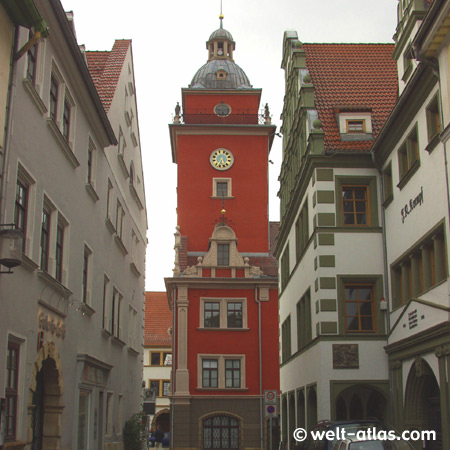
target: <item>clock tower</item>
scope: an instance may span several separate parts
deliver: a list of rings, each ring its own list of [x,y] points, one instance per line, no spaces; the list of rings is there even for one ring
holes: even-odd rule
[[[261,90],[253,88],[246,74],[234,61],[235,43],[231,34],[222,28],[222,15],[220,28],[213,32],[206,44],[208,60],[196,73],[188,87],[182,89],[182,108],[177,104],[173,123],[169,125],[173,160],[178,169],[177,188],[177,230],[175,234],[175,265],[173,278],[166,278],[167,295],[173,314],[173,360],[171,402],[173,449],[243,449],[268,448],[268,438],[272,435],[263,397],[264,391],[279,391],[277,263],[272,253],[279,223],[268,223],[268,158],[276,128],[272,125],[267,104],[263,114],[259,114]]]

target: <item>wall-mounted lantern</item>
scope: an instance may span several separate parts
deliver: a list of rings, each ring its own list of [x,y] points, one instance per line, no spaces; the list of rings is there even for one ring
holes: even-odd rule
[[[11,269],[21,264],[22,260],[23,240],[23,233],[19,230],[15,229],[15,224],[0,224],[0,227],[9,227],[6,229],[0,229],[0,264],[8,268],[8,271],[0,271],[0,273],[6,273],[8,274],[13,273]]]

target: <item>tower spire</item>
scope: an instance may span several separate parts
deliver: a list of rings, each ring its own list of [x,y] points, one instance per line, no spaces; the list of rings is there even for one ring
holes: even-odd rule
[[[222,13],[222,0],[220,0],[220,13],[219,17],[220,21],[220,27],[222,30],[223,26],[223,19],[224,17]]]

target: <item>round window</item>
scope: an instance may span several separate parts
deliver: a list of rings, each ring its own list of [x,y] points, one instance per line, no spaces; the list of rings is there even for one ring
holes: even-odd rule
[[[221,104],[216,105],[214,109],[214,111],[216,115],[224,117],[230,115],[231,111],[231,107],[228,105],[224,103],[219,103]]]

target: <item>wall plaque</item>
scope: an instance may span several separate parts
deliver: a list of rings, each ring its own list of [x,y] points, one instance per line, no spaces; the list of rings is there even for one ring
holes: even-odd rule
[[[358,344],[332,344],[333,360],[333,369],[355,369],[359,368],[359,353]]]

